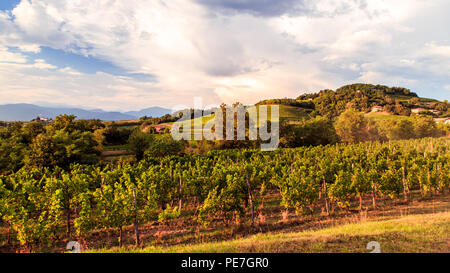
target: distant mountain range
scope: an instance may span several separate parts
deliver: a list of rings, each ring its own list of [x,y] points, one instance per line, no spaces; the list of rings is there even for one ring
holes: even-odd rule
[[[132,111],[126,112],[123,114],[134,116],[138,118],[145,116],[150,117],[159,117],[172,113],[172,111],[168,109],[159,107],[151,107],[149,108],[143,109],[139,111]]]
[[[159,117],[172,112],[171,110],[159,107],[151,107],[139,111],[119,112],[110,112],[99,109],[88,110],[77,108],[53,107],[46,107],[29,104],[8,104],[4,105],[0,105],[0,121],[29,121],[39,116],[42,117],[54,119],[57,115],[66,114],[72,114],[76,116],[80,119],[98,119],[106,121],[131,120],[137,119],[143,116]]]

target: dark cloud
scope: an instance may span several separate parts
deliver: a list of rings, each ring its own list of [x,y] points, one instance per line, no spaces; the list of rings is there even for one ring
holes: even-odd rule
[[[230,77],[250,73],[267,70],[276,65],[281,64],[278,62],[273,62],[266,60],[261,60],[255,63],[251,63],[243,64],[242,61],[232,60],[223,61],[219,64],[215,63],[212,63],[205,67],[204,66],[204,70],[207,74],[211,76],[226,77]]]
[[[247,13],[252,14],[258,16],[262,16],[266,17],[277,16],[285,14],[289,14],[305,12],[309,11],[304,2],[304,0],[195,0],[199,3],[210,8],[211,10],[215,11],[233,13]]]
[[[351,12],[354,8],[367,9],[367,0],[350,0],[347,2],[337,2],[333,9],[325,11],[317,7],[318,1],[316,0],[194,0],[198,3],[207,7],[214,12],[226,13],[230,14],[245,13],[263,17],[271,17],[283,15],[304,15],[313,17],[334,16]]]

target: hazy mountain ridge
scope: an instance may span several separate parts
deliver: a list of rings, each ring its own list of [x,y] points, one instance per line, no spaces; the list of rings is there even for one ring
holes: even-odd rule
[[[139,111],[130,111],[123,113],[125,114],[137,117],[141,117],[145,116],[150,117],[159,117],[172,113],[172,111],[168,109],[160,107],[151,107],[149,108],[143,109]]]
[[[171,110],[159,107],[152,107],[137,111],[131,111],[123,113],[119,112],[110,112],[99,109],[87,110],[79,108],[59,107],[45,107],[32,104],[6,104],[4,105],[0,105],[0,120],[5,121],[29,121],[39,116],[47,118],[54,118],[58,115],[65,114],[72,114],[76,116],[80,119],[98,119],[106,121],[131,120],[137,119],[144,115],[156,117],[171,113]]]

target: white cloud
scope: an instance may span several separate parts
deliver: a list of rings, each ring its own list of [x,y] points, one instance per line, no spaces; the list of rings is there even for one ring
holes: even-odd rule
[[[450,58],[450,45],[438,45],[434,42],[432,42],[426,44],[426,52],[429,54],[435,55],[443,57]]]
[[[33,65],[33,67],[40,69],[56,69],[57,67],[53,65],[46,63],[45,60],[41,59],[36,59]]]
[[[27,62],[27,58],[21,54],[19,53],[15,53],[8,51],[8,49],[0,46],[0,63],[4,62],[13,63],[25,63]]]
[[[36,44],[20,44],[22,45],[17,45],[19,49],[23,52],[39,53],[41,50],[40,46]]]

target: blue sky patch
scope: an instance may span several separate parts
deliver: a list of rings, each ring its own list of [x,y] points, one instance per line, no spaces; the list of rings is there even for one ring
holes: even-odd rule
[[[87,57],[69,52],[61,50],[57,50],[49,47],[41,47],[41,52],[33,55],[37,58],[45,59],[47,63],[57,66],[61,68],[70,67],[78,71],[89,74],[94,74],[99,71],[104,72],[110,74],[116,75],[125,73],[126,72],[122,69],[109,62],[92,57]]]
[[[0,0],[0,10],[11,10],[17,6],[20,2],[20,0]]]
[[[10,47],[8,51],[15,52],[19,52],[29,58],[29,60],[44,59],[46,63],[62,68],[69,67],[80,72],[87,74],[94,74],[98,72],[102,72],[113,75],[129,77],[138,81],[156,81],[156,77],[154,75],[142,73],[133,73],[104,60],[90,56],[88,57],[81,55],[61,50],[54,49],[49,47],[41,46],[41,51],[38,53],[33,53],[21,52],[18,48]]]

